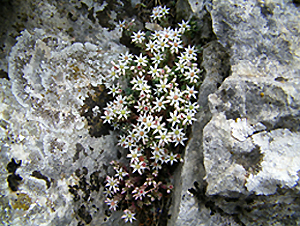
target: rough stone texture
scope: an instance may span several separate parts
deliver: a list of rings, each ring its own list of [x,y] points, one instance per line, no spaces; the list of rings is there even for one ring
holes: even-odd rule
[[[80,116],[80,112],[88,93],[93,96],[92,86],[97,87],[104,82],[102,78],[110,66],[110,61],[116,58],[126,48],[115,41],[121,36],[118,30],[109,31],[96,23],[92,23],[80,9],[67,2],[38,3],[31,1],[27,7],[34,9],[39,4],[38,10],[43,11],[43,16],[33,18],[31,22],[24,23],[27,27],[15,41],[14,46],[9,50],[11,42],[6,42],[5,51],[9,51],[9,58],[1,57],[1,70],[8,72],[8,79],[0,79],[0,144],[1,148],[0,157],[1,172],[0,193],[0,220],[3,225],[102,225],[123,224],[119,213],[110,217],[105,207],[103,191],[103,183],[108,171],[112,170],[109,166],[109,162],[116,159],[117,153],[115,133],[99,138],[90,137],[86,119]],[[70,19],[68,12],[78,16],[75,22]],[[70,27],[79,29],[73,32],[67,31]],[[11,26],[6,26],[7,33],[13,30]],[[28,13],[21,14],[30,18],[31,9]],[[95,9],[95,2],[89,1],[90,5]],[[73,9],[63,14],[62,10]],[[40,18],[39,25],[34,22]],[[17,21],[11,20],[12,25]],[[89,33],[84,32],[89,29]],[[59,5],[63,7],[58,9]]]
[[[201,40],[215,39],[203,47],[203,59],[202,66],[205,71],[203,84],[200,89],[198,102],[201,109],[192,128],[192,136],[185,150],[184,162],[177,170],[175,176],[175,189],[172,201],[171,218],[168,225],[300,225],[299,185],[300,155],[300,86],[299,9],[292,1],[274,0],[267,1],[219,0],[187,1],[177,1],[177,10],[184,17],[196,16],[201,22]],[[110,168],[107,163],[117,156],[114,133],[98,139],[89,136],[86,121],[79,113],[88,92],[93,93],[90,88],[102,84],[101,73],[105,73],[109,62],[126,49],[119,44],[120,33],[114,30],[109,31],[98,24],[115,24],[116,12],[109,12],[110,18],[102,16],[99,21],[99,14],[109,6],[107,1],[100,3],[91,0],[77,1],[4,1],[1,16],[7,23],[1,23],[0,82],[0,158],[1,173],[0,178],[0,222],[5,225],[122,225],[119,211],[110,217],[103,202],[103,181]],[[132,1],[133,6],[140,1]]]
[[[175,178],[181,178],[176,181],[174,186],[175,188],[173,203],[172,218],[169,225],[216,225],[224,223],[226,221],[231,222],[234,226],[234,220],[230,218],[223,218],[219,216],[212,219],[210,213],[211,211],[205,207],[206,202],[197,202],[190,192],[188,190],[194,187],[194,182],[198,183],[199,190],[206,186],[203,182],[203,178],[205,175],[205,171],[203,165],[203,142],[202,144],[203,130],[204,126],[210,121],[211,117],[208,104],[208,95],[216,91],[218,87],[229,73],[228,60],[228,56],[224,48],[216,41],[210,43],[205,47],[203,55],[204,57],[202,65],[206,72],[205,78],[200,88],[198,104],[202,107],[197,116],[198,121],[194,123],[192,127],[192,137],[187,146],[185,152],[185,162]]]
[[[300,14],[298,8],[290,1],[221,1],[217,1],[201,1],[202,8],[209,11],[212,17],[212,28],[217,37],[219,43],[225,48],[221,51],[228,53],[228,60],[224,65],[230,68],[230,75],[225,80],[217,78],[222,76],[215,65],[209,65],[205,62],[211,62],[210,56],[216,54],[209,50],[211,45],[204,46],[204,60],[202,65],[206,71],[203,85],[200,89],[199,101],[204,101],[198,120],[193,129],[193,137],[187,146],[185,161],[182,167],[181,178],[178,182],[181,187],[181,191],[176,191],[177,197],[173,202],[177,207],[172,213],[175,219],[171,223],[176,222],[176,225],[209,225],[207,218],[215,225],[225,225],[215,221],[213,217],[205,215],[205,212],[221,214],[221,219],[233,219],[239,225],[299,225],[300,221],[299,210],[299,174],[300,166],[299,162],[300,126],[300,90],[299,37],[300,27],[298,22]],[[204,96],[202,92],[207,81],[214,79],[213,84],[219,83],[220,87],[211,88]],[[194,173],[196,164],[200,172]],[[199,145],[193,148],[194,139]],[[188,196],[188,189],[195,197]],[[205,102],[208,98],[208,111]],[[200,19],[204,12],[198,13]],[[189,0],[191,7],[194,2]],[[198,182],[195,187],[194,181]]]

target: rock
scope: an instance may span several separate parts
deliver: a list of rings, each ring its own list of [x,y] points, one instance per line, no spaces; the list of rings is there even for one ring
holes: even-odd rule
[[[174,203],[177,209],[173,210],[175,220],[171,220],[171,225],[209,225],[214,218],[203,213],[221,214],[223,220],[232,220],[239,225],[298,225],[300,221],[298,200],[299,198],[299,170],[298,159],[300,155],[297,151],[299,147],[300,78],[299,63],[299,24],[295,23],[300,16],[299,11],[292,2],[276,1],[221,1],[211,1],[206,8],[211,14],[213,31],[216,35],[219,43],[224,47],[222,53],[227,52],[229,56],[222,66],[231,69],[229,75],[224,76],[216,65],[205,63],[219,58],[208,58],[215,53],[211,51],[206,51],[211,45],[204,46],[204,60],[202,64],[206,72],[204,82],[200,89],[199,102],[205,103],[193,128],[193,137],[186,148],[185,161],[182,167],[181,176],[178,180],[182,191],[175,191],[176,197]],[[215,79],[214,86],[204,96],[202,91],[205,87],[206,82]],[[192,148],[196,139],[199,145]],[[189,190],[195,197],[189,197]],[[209,109],[205,108],[208,99]]]
[[[30,29],[22,31],[11,51],[8,60],[8,76],[10,80],[0,78],[0,97],[1,101],[0,114],[0,136],[1,154],[0,163],[2,171],[0,184],[1,204],[2,210],[0,216],[1,222],[5,225],[77,225],[85,223],[91,225],[110,225],[115,221],[119,225],[123,224],[119,213],[110,217],[104,206],[103,184],[107,174],[110,169],[109,162],[115,160],[118,151],[115,146],[116,140],[114,133],[98,138],[92,137],[89,133],[86,119],[80,115],[86,99],[95,92],[90,87],[99,87],[104,81],[100,78],[110,66],[110,61],[115,59],[126,48],[116,42],[120,37],[120,33],[114,30],[110,32],[98,25],[90,24],[90,33],[85,35],[86,41],[80,42],[73,42],[81,39],[82,33],[75,38],[68,35],[65,31],[58,32],[54,26],[52,31],[45,25],[44,29]],[[63,21],[69,21],[57,11],[56,5],[40,3],[46,9],[54,12],[52,21],[61,19],[57,26]],[[81,17],[78,22],[86,20]],[[51,20],[44,23],[50,24]]]
[[[205,170],[203,166],[203,142],[202,144],[203,130],[204,126],[210,121],[211,117],[208,104],[208,95],[217,90],[218,86],[228,74],[229,67],[223,66],[228,64],[228,56],[223,47],[216,41],[210,43],[204,50],[203,55],[204,57],[202,65],[206,72],[204,81],[200,88],[198,104],[202,107],[197,116],[198,121],[194,123],[192,127],[192,137],[187,146],[185,152],[184,164],[174,177],[181,179],[175,180],[175,191],[173,197],[173,208],[171,212],[172,217],[170,223],[172,225],[200,225],[219,224],[214,219],[210,219],[210,210],[205,207],[206,202],[198,203],[188,190],[193,188],[195,182],[201,190],[205,185],[203,179],[205,175]],[[227,221],[221,217],[217,219]],[[232,222],[232,219],[227,219]]]
[[[203,48],[204,81],[200,89],[198,103],[201,107],[192,130],[192,136],[187,145],[183,163],[176,171],[169,225],[300,225],[299,189],[300,105],[300,44],[299,10],[297,1],[273,0],[269,1],[217,0],[198,1],[190,0],[181,0],[177,2],[177,18],[191,19],[194,15],[202,30],[198,43],[209,41]],[[15,1],[3,4],[3,22],[0,26],[5,35],[1,36],[0,71],[0,138],[1,152],[0,165],[2,170],[0,186],[0,220],[5,225],[123,225],[120,211],[112,215],[104,207],[103,183],[106,175],[112,170],[108,163],[118,155],[114,133],[99,138],[92,137],[89,133],[87,120],[81,116],[85,101],[96,92],[104,81],[100,77],[108,68],[111,61],[126,48],[119,44],[120,32],[113,29],[118,13],[111,11],[113,3],[106,1],[100,3],[91,0],[77,1]],[[93,107],[95,115],[100,110]],[[130,1],[134,5],[141,1]]]

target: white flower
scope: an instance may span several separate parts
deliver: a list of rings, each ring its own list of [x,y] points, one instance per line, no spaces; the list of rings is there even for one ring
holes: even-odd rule
[[[162,155],[160,151],[155,151],[155,150],[150,153],[152,153],[152,157],[149,158],[151,159],[155,159],[153,160],[157,163],[159,161],[163,162],[162,161]]]
[[[131,173],[135,173],[136,171],[141,175],[143,174],[144,170],[144,169],[148,168],[146,167],[146,163],[143,161],[139,161],[141,162],[134,162],[134,163],[130,165],[133,169],[133,172]]]
[[[146,128],[143,128],[140,126],[136,128],[136,134],[137,140],[138,142],[141,138],[144,144],[145,143],[145,139],[148,138],[147,132],[148,133],[145,129]]]
[[[157,40],[156,41],[156,42],[160,49],[162,51],[160,52],[164,52],[165,48],[168,48],[169,46],[167,41],[164,40],[166,39],[161,38]]]
[[[185,49],[185,53],[191,61],[191,59],[196,60],[198,59],[196,57],[197,55],[194,45],[193,47],[190,47],[190,45]]]
[[[124,148],[128,148],[130,151],[131,149],[136,147],[136,143],[134,139],[129,136],[127,136],[125,141],[125,145]]]
[[[119,78],[119,75],[117,69],[119,68],[115,67],[113,67],[109,70],[108,71],[108,78],[111,79],[113,80],[111,81],[113,81]]]
[[[104,111],[105,116],[101,116],[102,119],[104,119],[103,123],[107,123],[106,122],[110,124],[111,124],[111,120],[113,120],[113,116],[112,116],[111,112],[106,110],[107,111]]]
[[[176,155],[175,155],[171,152],[172,153],[167,156],[168,160],[169,162],[170,160],[170,163],[172,166],[174,161],[177,162]]]
[[[151,40],[150,39],[148,43],[146,43],[146,47],[148,47],[144,50],[149,51],[152,53],[157,52],[157,44]]]
[[[169,26],[168,28],[164,28],[161,32],[161,40],[165,40],[163,41],[168,42],[170,38],[171,34],[171,29]]]
[[[169,94],[169,96],[167,96],[167,98],[172,106],[179,106],[180,101],[181,102],[185,102],[184,101],[182,98],[182,94],[183,94],[179,89],[175,87],[173,92],[172,90]]]
[[[132,42],[137,43],[142,43],[145,39],[145,33],[143,31],[139,30],[136,34],[134,31],[132,37],[131,35],[132,41]]]
[[[133,61],[137,63],[137,66],[143,65],[141,66],[147,66],[147,56],[144,56],[143,58],[142,54],[141,52],[139,57],[137,56],[136,55],[136,60]]]
[[[189,21],[185,22],[186,21],[182,20],[182,23],[178,23],[179,27],[180,27],[179,30],[180,33],[184,33],[184,32],[189,30],[190,29],[190,25],[189,24],[188,25]]]
[[[130,150],[130,154],[127,154],[127,157],[130,158],[130,162],[132,163],[136,163],[140,161],[138,159],[142,154],[137,150],[139,149],[133,149],[135,150]]]
[[[136,201],[139,197],[140,200],[142,200],[143,196],[144,198],[147,193],[147,191],[145,191],[146,186],[144,185],[140,187],[136,187],[132,192],[133,195],[134,193],[133,197],[135,198]]]
[[[146,122],[144,122],[141,124],[145,126],[144,127],[148,133],[150,130],[150,129],[154,127],[154,120],[152,115],[148,115],[146,118]]]
[[[159,64],[163,59],[162,54],[160,53],[154,53],[154,55],[151,59],[154,65],[155,64]]]
[[[185,91],[187,94],[189,99],[192,97],[196,99],[197,99],[196,94],[199,92],[194,90],[194,86],[193,86],[190,88],[187,84],[186,89],[186,91]]]
[[[161,123],[162,122],[157,122],[155,126],[156,126],[154,132],[153,130],[153,134],[160,133],[168,130],[165,128],[165,122]]]
[[[156,6],[158,7],[154,7],[152,13],[152,15],[150,16],[153,20],[158,19],[160,19],[163,15],[162,9],[161,6]]]
[[[110,188],[107,188],[115,193],[118,191],[119,191],[118,184],[119,184],[119,180],[117,179],[115,179],[112,177],[107,176],[106,179],[107,182],[105,186]]]
[[[161,98],[156,97],[155,96],[156,100],[152,102],[156,105],[153,107],[153,111],[156,110],[156,112],[160,112],[162,109],[166,109],[165,104],[169,102],[169,101],[163,99],[166,97],[162,96]]]
[[[139,88],[142,84],[147,83],[147,80],[144,80],[144,77],[134,77],[130,83],[134,85],[133,86],[132,89],[135,90],[136,90],[138,86]]]
[[[119,22],[117,26],[116,26],[119,31],[122,32],[125,27],[125,20],[121,21],[123,22],[119,21]]]
[[[180,40],[175,40],[171,42],[169,42],[170,46],[170,49],[171,53],[176,53],[176,54],[180,51],[178,50],[183,48],[182,44],[181,46],[182,41]]]
[[[129,69],[129,68],[126,64],[126,63],[120,60],[118,62],[120,63],[116,66],[118,67],[117,73],[119,73],[119,75],[125,75],[125,70]]]
[[[159,135],[154,137],[159,140],[159,145],[167,144],[170,140],[170,135],[169,135],[167,130],[164,131],[160,130],[159,133]]]
[[[196,118],[194,118],[195,113],[189,112],[187,113],[185,114],[187,115],[183,115],[184,119],[183,120],[183,125],[187,124],[186,123],[190,125],[192,125],[193,121],[196,121]]]
[[[127,51],[124,55],[122,52],[119,58],[119,59],[127,65],[128,63],[129,65],[132,59],[133,59],[133,55],[131,54]]]
[[[151,39],[154,40],[159,39],[161,36],[161,31],[156,31],[156,29],[152,35],[151,34]]]
[[[115,84],[112,85],[112,87],[109,87],[110,92],[109,90],[108,94],[112,94],[113,98],[116,94],[118,94],[123,91],[120,89],[120,87],[118,82],[115,87]]]
[[[185,107],[185,112],[190,113],[188,112],[195,113],[196,113],[198,108],[199,108],[199,104],[198,106],[197,102],[191,103],[189,100],[189,102]]]
[[[160,80],[160,84],[156,84],[156,86],[158,89],[157,91],[161,93],[164,91],[166,93],[168,92],[167,88],[169,87],[167,83],[168,81],[167,77],[166,79],[165,77],[162,81],[162,79]]]
[[[179,121],[180,118],[178,114],[178,112],[176,109],[173,114],[173,112],[170,112],[170,114],[171,118],[167,119],[168,122],[172,122],[172,126],[173,128],[176,123],[180,123],[180,119]]]
[[[188,69],[187,64],[187,62],[182,60],[178,61],[180,62],[175,62],[176,67],[177,66],[175,70],[175,71],[179,71],[178,70],[182,73],[186,72],[184,71]]]
[[[112,197],[114,193],[110,190],[109,189],[105,189],[104,193],[106,196],[107,197]]]
[[[140,86],[135,89],[139,91],[140,91],[140,95],[144,95],[152,93],[151,92],[151,88],[150,90],[151,86],[147,85],[146,82],[140,85]]]
[[[148,74],[149,74],[154,78],[156,78],[160,76],[160,70],[162,70],[157,68],[158,65],[156,64],[155,63],[154,68],[151,64],[150,67]]]
[[[116,211],[116,209],[118,206],[117,205],[118,201],[113,199],[107,198],[105,201],[106,204],[110,206],[109,209],[112,210]]]
[[[172,133],[171,131],[170,134],[173,140],[176,138],[180,137],[184,137],[185,133],[181,131],[184,129],[182,128],[178,128],[178,125],[176,125],[176,128],[170,128],[172,129]]]
[[[176,41],[174,40],[179,41],[181,36],[180,31],[178,31],[178,28],[174,28],[176,29],[170,31],[172,40],[173,40]]]
[[[143,109],[145,105],[145,101],[144,100],[140,102],[139,100],[137,103],[138,104],[133,107],[137,109],[137,112],[143,112]]]
[[[126,99],[128,98],[125,96],[123,97],[122,95],[118,95],[116,98],[116,100],[115,100],[117,104],[122,105],[126,105],[127,103]]]
[[[185,77],[186,80],[190,80],[190,83],[196,83],[199,78],[198,75],[201,71],[197,68],[189,68],[189,71],[187,71],[184,73]]]
[[[188,139],[184,137],[176,137],[174,141],[172,142],[175,142],[175,148],[179,143],[183,146],[185,146],[183,142]]]
[[[135,216],[134,218],[135,213],[133,213],[129,210],[128,209],[124,210],[124,216],[123,214],[121,218],[124,219],[124,220],[126,224],[129,220],[131,224],[133,220],[136,220]]]
[[[169,8],[166,8],[166,6],[163,6],[161,9],[162,15],[164,16],[168,14],[169,14]]]
[[[118,130],[119,129],[119,125],[118,122],[113,122],[112,125],[114,129],[114,130]]]
[[[122,146],[120,147],[125,147],[126,145],[126,139],[125,135],[121,135],[119,139],[118,145]]]
[[[126,175],[127,177],[128,173],[122,170],[124,169],[121,167],[115,171],[118,173],[114,175],[116,176],[114,177],[118,177],[119,180],[123,180]]]

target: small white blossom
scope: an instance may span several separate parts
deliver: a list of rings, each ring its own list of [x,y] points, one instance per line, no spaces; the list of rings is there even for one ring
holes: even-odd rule
[[[194,116],[195,114],[191,112],[189,112],[185,114],[184,117],[183,121],[183,125],[188,124],[188,125],[192,125],[193,121],[196,121],[196,117],[195,119]]]
[[[150,16],[153,20],[160,19],[163,15],[162,9],[161,6],[156,6],[158,7],[154,7],[152,13],[152,15]]]
[[[137,43],[142,43],[145,39],[145,34],[144,32],[139,30],[136,34],[134,31],[132,37],[131,35],[132,41],[132,42]]]
[[[162,80],[161,78],[160,83],[161,84],[156,84],[156,86],[158,89],[157,91],[161,93],[163,92],[167,93],[168,91],[169,85],[167,84],[168,80],[169,79],[165,78]]]
[[[139,149],[133,149],[135,150],[131,150],[129,155],[128,153],[127,156],[129,159],[130,157],[130,161],[131,163],[135,163],[139,162],[138,158],[142,155],[138,150]]]
[[[125,20],[121,21],[120,20],[117,26],[116,26],[119,31],[122,32],[125,27]]]
[[[157,40],[156,41],[156,42],[158,46],[162,53],[163,52],[166,50],[164,49],[170,47],[167,41],[162,38]]]
[[[191,103],[190,101],[185,107],[185,112],[190,113],[188,112],[192,113],[196,113],[198,108],[199,108],[199,104],[198,106],[197,102]]]
[[[124,210],[124,216],[123,214],[121,218],[124,219],[124,220],[126,224],[129,220],[131,224],[133,220],[136,220],[135,216],[134,218],[135,213],[133,213],[129,210],[128,209]]]
[[[182,20],[182,23],[178,23],[179,27],[180,27],[179,30],[180,33],[184,33],[184,32],[189,30],[190,29],[190,25],[189,24],[188,25],[189,21],[185,22],[186,21]]]
[[[169,135],[167,130],[165,131],[160,130],[159,133],[160,134],[154,137],[159,140],[159,145],[167,144],[170,140],[170,135]]]
[[[196,99],[197,99],[196,94],[199,92],[194,90],[194,86],[190,87],[187,85],[186,87],[186,91],[185,91],[188,96],[189,99],[192,97]]]
[[[176,155],[175,155],[171,152],[168,156],[168,161],[169,161],[172,166],[173,164],[173,162],[177,162]]]
[[[129,65],[132,59],[133,59],[133,55],[131,54],[127,51],[124,55],[122,52],[119,58],[119,59],[127,65],[128,63]]]
[[[171,118],[167,119],[167,121],[172,123],[172,127],[174,127],[176,123],[180,123],[180,118],[178,114],[178,112],[176,109],[174,112],[170,112],[170,114]]]
[[[196,58],[197,54],[194,45],[192,48],[190,45],[186,48],[185,49],[185,53],[188,57],[190,60],[192,59],[195,60],[198,58]]]
[[[112,94],[113,98],[116,94],[118,94],[123,91],[120,89],[119,83],[115,84],[117,85],[114,84],[110,87],[109,88],[110,92],[109,90],[108,94]]]
[[[105,203],[110,206],[109,209],[112,210],[116,211],[116,209],[118,206],[117,205],[118,201],[113,199],[112,197],[112,199],[108,198],[106,198]]]
[[[148,43],[146,43],[146,47],[148,47],[144,50],[149,51],[152,53],[153,53],[158,51],[157,44],[151,40],[150,39]]]
[[[154,66],[150,65],[150,68],[148,73],[154,78],[155,78],[159,77],[160,73],[161,70],[157,68],[158,66],[156,63]]]
[[[143,67],[147,66],[147,56],[142,56],[142,54],[141,52],[139,57],[137,56],[136,55],[136,60],[133,61],[137,63],[137,66],[145,66]]]
[[[136,171],[141,175],[142,175],[144,171],[147,167],[146,168],[146,163],[143,161],[139,161],[141,162],[134,162],[134,163],[130,165],[133,169],[132,173],[135,173]]]
[[[165,104],[169,102],[170,101],[164,100],[165,97],[163,96],[159,98],[157,96],[154,102],[153,100],[154,105],[155,104],[153,108],[153,111],[159,112],[164,109],[165,111],[166,109],[166,108]]]
[[[153,64],[158,64],[159,66],[159,64],[163,59],[163,57],[161,53],[154,53],[154,55],[151,59],[153,62]]]
[[[119,180],[124,180],[124,177],[128,175],[128,173],[124,171],[122,167],[121,167],[115,171],[118,173],[114,176],[117,177],[118,177]]]
[[[119,192],[119,186],[118,188],[119,180],[117,179],[115,179],[112,177],[107,176],[106,180],[107,182],[105,186],[109,188],[108,189],[114,192],[115,194],[118,190]]]
[[[198,68],[189,68],[189,71],[186,71],[184,75],[185,75],[185,79],[188,80],[190,80],[190,83],[195,83],[195,81],[196,79],[196,83],[199,78],[198,73],[199,75],[200,71]]]
[[[186,61],[182,61],[182,60],[178,62],[175,62],[176,67],[175,71],[181,71],[179,72],[184,73],[186,69],[187,71],[189,69],[187,65]]]
[[[173,91],[170,91],[169,96],[168,94],[167,98],[172,106],[176,106],[178,107],[180,103],[180,102],[184,102],[184,100],[182,98],[183,92],[182,92],[177,88],[175,87]]]
[[[178,54],[180,48],[181,49],[184,47],[181,45],[182,41],[180,40],[173,40],[175,41],[171,41],[169,42],[170,48],[171,53],[175,53]]]

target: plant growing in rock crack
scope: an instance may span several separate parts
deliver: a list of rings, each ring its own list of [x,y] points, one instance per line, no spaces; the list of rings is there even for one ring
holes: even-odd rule
[[[186,132],[189,127],[196,120],[195,115],[199,107],[197,103],[197,91],[200,85],[199,76],[201,72],[196,62],[197,58],[197,49],[183,42],[181,38],[190,28],[189,22],[181,21],[178,28],[162,27],[155,22],[167,25],[166,15],[170,9],[159,6],[154,8],[151,17],[153,21],[152,26],[156,27],[153,33],[141,31],[132,32],[132,42],[142,49],[140,55],[133,55],[128,52],[121,54],[117,62],[112,62],[112,67],[108,72],[106,76],[107,81],[105,85],[110,90],[109,92],[115,99],[104,108],[103,123],[109,123],[120,133],[118,145],[128,150],[127,158],[130,162],[126,165],[116,161],[110,162],[115,171],[115,175],[107,176],[105,183],[106,202],[110,209],[115,211],[120,209],[124,211],[123,220],[131,222],[137,218],[142,211],[146,208],[155,220],[159,217],[156,213],[158,208],[162,209],[162,201],[164,197],[169,196],[173,188],[170,173],[167,169],[174,164],[182,161],[181,154],[182,148],[187,140]],[[124,21],[119,23],[120,30],[127,28],[127,32],[131,29],[133,24],[128,24]],[[120,83],[120,78],[125,78],[127,82],[125,90]]]

